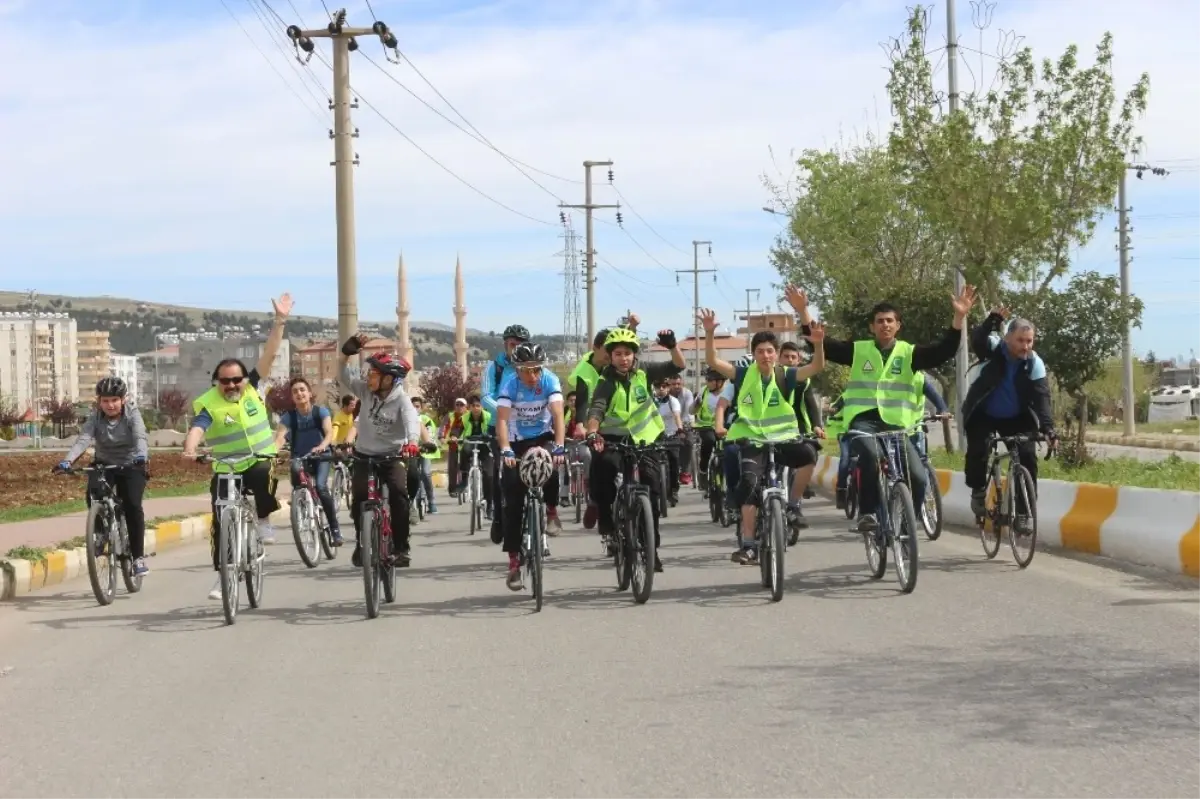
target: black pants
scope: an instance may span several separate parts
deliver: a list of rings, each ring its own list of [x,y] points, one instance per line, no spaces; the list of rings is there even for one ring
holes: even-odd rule
[[[690,474],[692,466],[693,446],[691,433],[687,433],[678,439],[677,466],[677,472]]]
[[[142,504],[148,476],[143,468],[133,467],[128,469],[105,472],[105,477],[113,488],[120,502],[121,511],[126,523],[130,544],[130,555],[134,558],[144,557],[145,517]],[[90,509],[91,500],[98,495],[97,486],[101,474],[96,472],[88,472],[87,504]],[[99,461],[92,465],[102,465]]]
[[[706,428],[697,428],[697,432],[700,440],[699,467],[699,472],[702,476],[706,473],[711,455],[716,443],[716,435],[713,428],[710,427]]]
[[[992,431],[1004,436],[1036,432],[1036,424],[1032,418],[1024,415],[1010,419],[999,419],[980,413],[974,415],[965,426],[967,442],[964,471],[965,483],[970,489],[982,491],[986,488],[988,459],[990,454],[988,443]],[[1030,473],[1036,487],[1038,475],[1038,458],[1035,442],[1024,442],[1017,447],[1018,462]]]
[[[502,470],[502,513],[493,513],[493,518],[502,516],[503,532],[503,551],[510,553],[520,553],[522,538],[522,525],[525,500],[529,489],[520,478],[519,466],[510,468],[505,466]],[[557,507],[559,498],[558,469],[553,469],[549,479],[542,488],[544,502],[549,512]],[[511,446],[518,460],[529,450],[538,446],[550,448],[554,437],[548,436],[543,438],[512,442]]]
[[[419,458],[415,457],[372,466],[362,461],[352,461],[351,472],[351,513],[356,533],[356,550],[360,546],[361,528],[361,507],[367,496],[369,469],[376,469],[377,479],[387,484],[388,510],[390,516],[394,550],[399,551],[409,551],[410,523],[409,517],[410,497],[415,496],[419,489],[422,465]]]
[[[491,503],[493,483],[493,458],[490,446],[474,449],[478,453],[483,495],[486,502]],[[458,469],[459,473],[457,484],[465,491],[469,490],[468,477],[472,459],[472,451],[462,446],[458,454]]]
[[[677,495],[680,485],[682,440],[677,438],[672,438],[661,442],[666,447],[666,460],[667,490],[671,496]]]
[[[877,514],[879,505],[879,458],[882,454],[882,447],[876,438],[851,435],[851,453],[858,455],[861,480],[857,486],[861,513]],[[905,456],[913,497],[923,497],[928,487],[928,474],[911,439],[907,435],[904,439]],[[849,429],[875,433],[901,429],[884,423],[878,418],[865,418],[855,417]]]
[[[273,463],[269,461],[258,461],[242,473],[242,491],[253,495],[257,519],[261,521],[268,519],[271,514],[281,507],[275,497],[275,491],[277,483],[273,473]],[[210,496],[212,503],[212,520],[210,546],[214,570],[219,570],[218,559],[219,518],[216,505],[218,486],[218,475],[214,473],[210,485]]]
[[[757,498],[757,490],[762,483],[767,464],[767,453],[765,449],[748,445],[741,453],[741,476],[737,488],[737,501],[740,506],[753,506]],[[811,443],[807,442],[788,442],[777,446],[775,456],[776,468],[783,467],[797,469],[816,464],[817,455],[816,449]],[[792,498],[798,501],[799,497]]]
[[[591,492],[599,512],[600,532],[605,533],[613,531],[613,507],[617,496],[616,478],[620,472],[622,459],[620,454],[610,449],[606,449],[601,453],[593,456]],[[639,462],[639,471],[640,483],[649,489],[655,530],[655,546],[658,547],[660,542],[659,525],[660,496],[663,488],[660,478],[660,462],[656,453],[642,453]]]

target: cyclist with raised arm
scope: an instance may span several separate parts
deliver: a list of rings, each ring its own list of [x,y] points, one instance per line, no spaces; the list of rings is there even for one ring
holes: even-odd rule
[[[366,359],[366,377],[355,376],[350,368],[350,361],[370,338],[361,333],[348,339],[342,346],[340,380],[362,403],[357,425],[358,433],[354,443],[356,453],[369,457],[381,457],[399,454],[407,456],[405,460],[373,466],[356,459],[352,465],[352,498],[350,510],[356,533],[356,543],[351,564],[361,568],[361,507],[367,496],[369,468],[377,469],[377,478],[388,486],[388,509],[391,520],[396,564],[404,568],[411,564],[409,507],[411,498],[417,494],[420,478],[420,452],[435,447],[404,387],[404,379],[412,367],[405,359],[386,353],[378,353]]]
[[[516,372],[506,378],[497,393],[496,435],[503,463],[501,510],[504,552],[508,554],[507,587],[515,592],[522,589],[520,556],[525,498],[528,490],[517,471],[517,460],[535,446],[549,449],[556,464],[561,463],[564,455],[565,431],[562,388],[558,377],[545,367],[546,355],[541,345],[525,342],[513,349],[510,360]],[[557,514],[559,490],[557,468],[543,487],[548,534],[555,535],[562,530]]]
[[[587,440],[596,453],[592,463],[590,484],[598,510],[600,534],[610,542],[610,554],[615,554],[613,505],[617,494],[616,479],[622,466],[619,453],[605,447],[606,441],[619,442],[628,437],[641,446],[658,442],[665,432],[665,425],[652,396],[651,385],[684,372],[685,362],[672,329],[659,330],[657,342],[671,352],[672,362],[641,364],[637,359],[640,343],[636,332],[626,328],[615,328],[609,332],[605,345],[610,361],[597,384],[587,416]],[[643,463],[638,471],[641,482],[649,489],[655,530],[655,570],[661,572],[662,564],[656,551],[660,543],[659,514],[662,491],[658,458],[649,453],[642,455]]]
[[[332,420],[329,410],[323,406],[314,405],[311,386],[304,377],[297,376],[290,380],[290,390],[295,408],[281,413],[276,431],[275,448],[281,450],[286,440],[291,449],[290,479],[293,490],[300,487],[300,472],[302,468],[311,475],[321,504],[330,527],[330,533],[335,547],[343,544],[334,498],[328,486],[331,464],[327,459],[307,463],[301,459],[308,455],[324,453],[330,448],[334,434]]]
[[[515,374],[511,361],[511,355],[517,346],[530,340],[529,330],[523,325],[514,324],[506,327],[501,334],[504,350],[493,359],[483,371],[482,377],[481,396],[482,407],[490,415],[493,424],[488,431],[493,456],[492,460],[493,468],[491,474],[484,477],[492,482],[492,496],[500,496],[501,462],[495,436],[495,424],[497,417],[497,400],[499,389],[508,377]],[[503,535],[500,514],[494,512],[489,536],[494,544],[502,543]]]
[[[130,467],[111,472],[106,478],[116,491],[127,527],[134,576],[142,576],[149,572],[144,559],[145,519],[142,503],[148,477],[146,466],[148,462],[148,435],[141,412],[127,399],[128,388],[123,378],[112,376],[100,379],[95,388],[97,406],[86,418],[75,443],[55,468],[54,472],[66,472],[89,447],[94,447],[93,465]],[[101,474],[92,471],[88,475],[87,502],[89,509]]]
[[[218,548],[220,519],[216,506],[219,474],[235,473],[241,476],[244,490],[252,494],[256,512],[258,536],[262,544],[273,544],[275,540],[269,515],[281,507],[274,495],[276,486],[272,462],[260,458],[277,454],[269,412],[258,390],[262,374],[269,374],[282,341],[287,318],[293,306],[290,295],[285,293],[277,300],[272,299],[274,322],[255,369],[249,371],[241,360],[227,357],[218,363],[212,374],[213,387],[193,401],[193,418],[183,446],[182,458],[194,460],[197,456],[196,450],[202,439],[206,442],[214,459],[212,463],[213,476],[210,485],[212,512],[210,547],[214,572],[219,570]],[[208,595],[210,600],[221,600],[221,580],[219,575]],[[237,459],[232,465],[217,461]]]
[[[1035,326],[1026,319],[1015,318],[1002,328],[1009,315],[1007,308],[997,308],[971,333],[972,350],[982,363],[979,375],[971,385],[964,400],[962,421],[967,440],[964,468],[965,483],[971,490],[971,507],[976,516],[984,516],[989,438],[993,432],[1004,436],[1040,432],[1052,440],[1056,438],[1046,367],[1033,348],[1036,334]],[[1031,441],[1018,446],[1018,460],[1030,474],[1036,490],[1038,471],[1036,445]],[[1029,532],[1028,511],[1019,508],[1013,523],[1018,533]]]

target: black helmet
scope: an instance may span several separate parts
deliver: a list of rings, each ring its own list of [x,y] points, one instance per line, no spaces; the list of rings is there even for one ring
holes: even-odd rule
[[[546,359],[546,354],[542,346],[536,343],[524,342],[515,347],[511,359],[512,363],[519,366],[524,365],[541,365],[545,363]]]
[[[715,369],[709,368],[705,373],[705,380],[724,380],[726,379],[725,375]]]
[[[404,379],[410,370],[410,365],[404,358],[395,356],[388,353],[379,353],[370,357],[366,361],[367,365],[385,375],[390,375],[397,379]]]
[[[510,325],[502,331],[501,339],[518,339],[523,342],[527,342],[531,337],[528,329],[522,325]]]
[[[122,378],[115,376],[110,376],[101,379],[96,385],[96,393],[97,397],[117,397],[122,398],[126,397],[128,391],[126,382]]]

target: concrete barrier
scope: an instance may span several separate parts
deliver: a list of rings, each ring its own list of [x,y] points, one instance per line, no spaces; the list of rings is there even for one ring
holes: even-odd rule
[[[1128,436],[1118,433],[1104,433],[1087,431],[1084,435],[1088,443],[1095,443],[1143,448],[1195,452],[1200,450],[1200,443],[1195,436],[1179,435],[1140,435]]]
[[[1049,546],[1108,557],[1125,562],[1153,567],[1200,578],[1200,493],[1112,486],[1038,479],[1038,535],[1041,543]],[[936,470],[943,497],[943,519],[951,525],[975,527],[975,518],[970,509],[970,493],[960,471]],[[832,494],[835,489],[838,457],[822,456],[814,476],[814,483],[825,493]]]

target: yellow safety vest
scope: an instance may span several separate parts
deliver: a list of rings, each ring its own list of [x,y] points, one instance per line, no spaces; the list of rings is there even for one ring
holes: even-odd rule
[[[437,440],[436,432],[437,428],[436,424],[431,417],[423,413],[419,415],[419,421],[429,430],[432,441],[436,444]],[[436,459],[441,456],[440,446],[435,452],[429,453],[422,453],[422,457],[432,460]]]
[[[629,390],[620,382],[612,378],[603,378],[613,380],[615,389],[604,419],[601,424],[600,433],[607,436],[630,436],[639,444],[654,443],[665,431],[665,424],[651,394],[645,372],[639,368],[629,375]]]
[[[486,410],[481,410],[481,429],[475,430],[475,423],[470,413],[465,416],[462,421],[463,429],[462,434],[463,438],[483,435],[490,428],[491,420],[491,414]]]
[[[792,405],[784,395],[772,371],[765,386],[761,374],[755,366],[750,366],[735,398],[738,416],[728,433],[729,441],[745,438],[753,442],[784,441],[796,438],[799,434],[798,421]]]
[[[227,458],[246,456],[232,467],[225,464],[212,463],[213,471],[217,473],[239,473],[245,471],[255,464],[255,455],[273,455],[277,452],[268,411],[255,388],[246,383],[239,398],[233,401],[227,400],[219,387],[212,387],[193,402],[193,414],[197,415],[206,410],[213,421],[205,434],[205,440],[215,458]]]
[[[697,409],[695,414],[693,426],[698,429],[713,428],[715,420],[715,414],[708,406],[707,400],[711,393],[706,385],[701,391],[697,404]]]
[[[588,388],[589,397],[593,395],[601,377],[599,373],[593,364],[594,353],[589,353],[580,360],[568,378],[568,390],[575,389],[578,380],[582,380]]]
[[[883,362],[881,354],[875,342],[868,339],[854,342],[854,354],[850,375],[843,394],[845,404],[842,413],[845,425],[849,428],[855,416],[877,408],[883,423],[907,429],[921,418],[924,406],[923,399],[917,401],[923,390],[923,377],[912,370],[913,345],[907,342],[897,341],[887,362]]]

